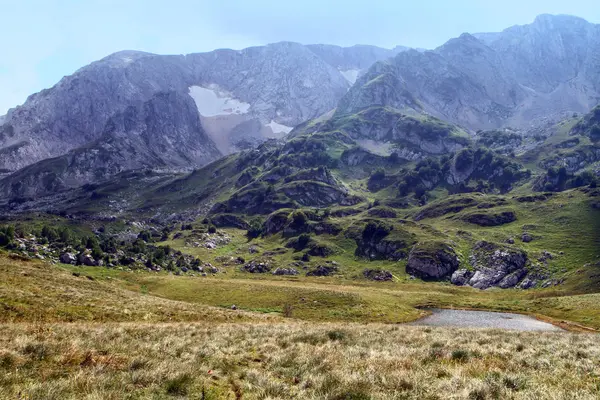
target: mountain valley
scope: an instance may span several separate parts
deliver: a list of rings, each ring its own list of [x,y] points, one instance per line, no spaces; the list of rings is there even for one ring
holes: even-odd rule
[[[599,392],[597,336],[600,323],[600,26],[576,17],[541,15],[533,23],[494,33],[466,33],[432,50],[398,47],[311,45],[283,42],[245,49],[167,56],[131,51],[118,52],[84,67],[0,117],[0,273],[0,328],[12,339],[0,340],[0,370],[13,371],[0,378],[0,397],[24,393],[33,397],[119,396],[114,387],[128,387],[140,399],[156,394],[185,398],[202,392],[202,398],[311,398],[339,399],[436,398],[445,390],[467,398],[542,398],[552,389],[558,398],[593,398]],[[524,313],[558,326],[557,333],[525,333],[400,325],[425,317],[433,307]],[[38,381],[45,368],[84,372],[68,381],[53,374],[48,383],[26,386],[25,380]],[[67,356],[64,339],[85,334],[112,337],[95,342],[79,340]],[[104,385],[80,390],[82,376],[91,381],[103,380]],[[33,333],[18,324],[36,324],[52,333]],[[26,334],[33,342],[21,348],[14,344]],[[375,373],[362,359],[382,364]],[[150,349],[140,338],[152,338],[156,346]],[[159,346],[166,361],[155,359]],[[121,347],[109,349],[111,339]]]

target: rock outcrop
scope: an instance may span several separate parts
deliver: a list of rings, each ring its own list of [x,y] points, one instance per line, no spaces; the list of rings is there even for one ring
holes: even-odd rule
[[[527,255],[524,251],[488,242],[482,241],[476,244],[473,249],[469,259],[472,269],[460,269],[452,274],[451,283],[458,285],[468,285],[478,289],[487,289],[491,287],[509,288],[516,287],[525,277],[528,273],[528,259]]]
[[[439,280],[448,278],[451,274],[459,268],[459,259],[451,246],[441,242],[427,242],[425,243],[419,243],[413,247],[409,254],[408,262],[406,268],[406,273],[427,280]]]

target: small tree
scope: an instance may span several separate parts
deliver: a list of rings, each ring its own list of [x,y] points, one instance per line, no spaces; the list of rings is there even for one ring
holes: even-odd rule
[[[262,225],[259,220],[255,219],[251,221],[250,221],[248,230],[247,231],[247,237],[251,239],[259,237],[262,233]]]

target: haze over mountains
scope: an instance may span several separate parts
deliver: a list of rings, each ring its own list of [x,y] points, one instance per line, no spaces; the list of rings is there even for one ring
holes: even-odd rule
[[[478,130],[508,127],[527,130],[576,112],[587,112],[600,101],[600,27],[577,17],[541,15],[530,25],[512,27],[500,33],[463,34],[432,51],[412,50],[400,46],[391,50],[370,46],[341,47],[329,45],[303,45],[285,42],[237,51],[224,49],[200,54],[165,56],[132,51],[119,52],[82,68],[53,87],[31,96],[24,105],[10,110],[0,121],[0,168],[7,176],[0,183],[0,195],[5,197],[44,194],[104,179],[123,171],[144,168],[175,170],[200,167],[229,153],[252,147],[270,138],[282,138],[298,125],[318,117],[322,122],[333,116],[337,119],[377,107],[383,108],[376,119],[369,113],[372,129],[360,132],[364,139],[386,141],[386,132],[398,128],[398,121],[407,116],[432,116],[460,126],[471,135]]]

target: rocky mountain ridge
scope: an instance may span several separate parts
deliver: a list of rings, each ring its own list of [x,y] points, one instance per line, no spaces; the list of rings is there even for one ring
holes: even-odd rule
[[[407,112],[426,112],[444,120],[456,123],[472,131],[505,127],[525,128],[545,120],[559,120],[568,113],[588,111],[600,101],[600,27],[577,17],[542,15],[529,25],[512,27],[500,33],[471,35],[464,34],[431,51],[419,52],[414,50],[401,53],[390,60],[378,62],[365,73],[341,101],[337,110],[338,115],[353,114],[367,107],[387,106]]]
[[[44,159],[58,156],[99,139],[109,119],[132,105],[150,100],[158,93],[173,92],[191,96],[195,101],[203,126],[222,153],[229,153],[237,148],[237,141],[261,141],[268,137],[282,137],[295,125],[333,109],[351,85],[348,80],[375,61],[394,55],[394,51],[367,46],[344,49],[336,46],[305,46],[295,43],[283,42],[239,51],[223,49],[199,54],[164,56],[134,51],[119,52],[91,64],[64,78],[52,88],[30,96],[26,103],[9,111],[0,129],[0,168],[13,171]],[[236,128],[242,131],[241,137],[235,137]]]

